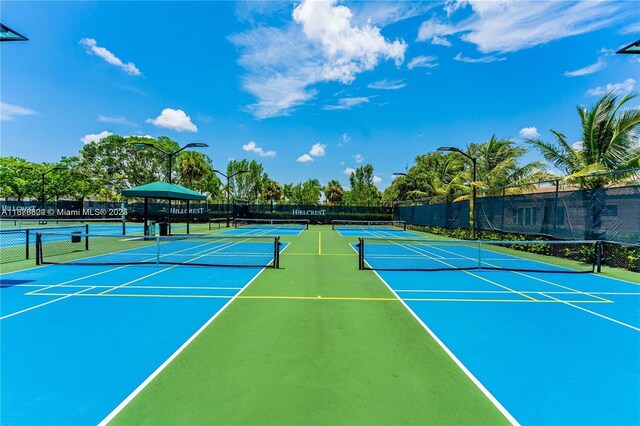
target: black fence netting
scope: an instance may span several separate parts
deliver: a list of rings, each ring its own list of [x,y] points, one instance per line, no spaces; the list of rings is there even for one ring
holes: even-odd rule
[[[571,191],[555,191],[477,198],[477,229],[524,234],[545,235],[566,240],[602,240],[636,244],[640,239],[640,186],[624,186],[620,187],[575,190]]]
[[[245,218],[266,219],[306,219],[313,223],[321,223],[326,224],[330,223],[334,220],[354,220],[385,221],[392,220],[393,212],[393,207],[363,206],[312,205],[301,205],[279,204],[272,205],[264,204],[248,204],[246,205],[236,205],[234,211],[235,217]]]
[[[470,203],[468,199],[455,202],[442,202],[420,205],[400,206],[396,207],[394,214],[394,219],[403,221],[411,225],[441,227],[442,228],[455,228],[468,229],[470,226]]]

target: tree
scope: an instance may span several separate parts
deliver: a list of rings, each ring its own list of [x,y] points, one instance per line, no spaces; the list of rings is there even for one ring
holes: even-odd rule
[[[226,174],[230,176],[233,174],[243,170],[248,172],[238,174],[229,181],[231,195],[244,200],[250,203],[256,203],[261,195],[263,187],[269,179],[267,174],[264,171],[262,165],[254,160],[249,161],[245,159],[241,160],[232,160],[228,163]]]
[[[519,192],[530,189],[534,183],[551,179],[555,177],[545,171],[545,165],[541,162],[537,161],[520,165],[522,158],[526,152],[526,148],[515,144],[512,140],[499,138],[494,135],[487,142],[480,144],[470,144],[467,148],[467,154],[477,158],[477,182],[478,194],[488,195],[500,195],[504,187],[510,186],[515,187],[509,192]],[[472,164],[467,161],[465,165],[464,179],[467,183],[473,180]]]
[[[80,151],[80,159],[89,176],[98,181],[101,188],[119,198],[122,190],[131,187],[167,178],[168,166],[166,155],[151,148],[137,147],[131,145],[136,142],[154,143],[165,151],[173,151],[179,148],[177,143],[166,137],[160,137],[156,140],[148,138],[136,137],[125,138],[116,135],[112,135],[97,142],[92,142],[85,145]]]
[[[314,205],[318,204],[322,193],[322,187],[317,179],[310,179],[304,182],[296,184],[285,184],[286,191],[289,191],[288,200],[291,204],[308,205]]]
[[[209,158],[206,155],[196,151],[182,151],[178,156],[177,163],[178,181],[183,185],[189,187],[187,188],[196,189],[195,185],[209,176],[212,169]]]
[[[0,157],[0,192],[1,196],[6,198],[11,197],[15,197],[18,201],[22,201],[25,197],[32,196],[39,196],[40,190],[40,183],[39,176],[29,168],[36,168],[38,165],[18,157]]]
[[[598,100],[594,106],[589,109],[577,106],[577,110],[582,128],[582,140],[573,145],[568,142],[565,135],[559,131],[551,129],[557,143],[546,142],[541,139],[527,139],[527,142],[535,146],[550,163],[566,174],[569,181],[578,181],[582,188],[596,188],[604,186],[610,182],[630,176],[629,169],[640,167],[640,110],[636,108],[623,109],[622,107],[638,95],[632,93],[619,98],[610,92]],[[607,176],[592,176],[604,172],[618,172]]]
[[[357,168],[349,177],[350,183],[350,190],[346,199],[348,200],[348,204],[362,206],[379,205],[381,196],[380,193],[376,186],[373,184],[374,170],[372,164],[367,164]]]
[[[338,205],[342,203],[345,193],[345,191],[341,184],[336,180],[330,180],[323,190],[326,198],[327,202],[332,205]]]
[[[277,182],[272,180],[268,180],[263,188],[262,197],[265,201],[270,201],[272,208],[275,201],[279,201],[283,196],[283,192],[281,186]]]

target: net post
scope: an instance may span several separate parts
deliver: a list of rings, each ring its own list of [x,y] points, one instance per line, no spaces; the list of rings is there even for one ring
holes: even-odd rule
[[[30,256],[29,250],[30,240],[30,234],[29,229],[26,229],[25,233],[26,245],[25,249],[26,251],[25,256],[26,254],[26,259],[28,260]]]
[[[279,269],[280,253],[280,248],[281,244],[279,235],[278,237],[277,235],[274,240],[274,267],[275,269]]]
[[[403,230],[406,231],[407,229],[407,225],[406,221],[401,222],[403,223]]]
[[[358,245],[358,262],[359,270],[364,270],[364,238],[359,238]]]
[[[85,250],[88,251],[89,249],[89,225],[87,224],[84,225],[85,237]]]
[[[478,269],[481,270],[482,268],[482,241],[480,240],[478,240]]]
[[[601,273],[602,258],[603,250],[603,241],[599,241],[597,242],[596,243],[596,260],[595,258],[596,264],[596,271],[597,273]]]
[[[42,265],[42,243],[41,238],[42,238],[40,233],[36,233],[36,265]]]
[[[123,216],[122,225],[122,235],[125,236],[126,234],[126,221]]]

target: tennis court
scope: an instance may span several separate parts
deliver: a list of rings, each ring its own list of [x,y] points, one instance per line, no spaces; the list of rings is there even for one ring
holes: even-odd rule
[[[640,398],[640,284],[589,273],[566,273],[566,267],[589,263],[563,260],[542,269],[548,254],[524,252],[521,247],[487,247],[476,241],[438,240],[388,224],[357,224],[357,229],[277,223],[253,223],[204,235],[163,237],[86,235],[72,241],[69,234],[40,233],[35,249],[42,266],[2,275],[2,345],[13,349],[2,353],[2,422],[7,424],[168,423],[361,423],[464,424],[637,424],[640,420],[637,402]]]
[[[368,269],[372,269],[424,327],[480,383],[485,392],[511,420],[524,424],[637,424],[640,419],[640,362],[640,288],[640,284],[607,278],[596,274],[576,274],[567,272],[593,271],[593,267],[583,262],[548,262],[544,257],[495,246],[527,246],[522,241],[508,244],[482,243],[463,241],[428,241],[416,239],[405,241],[394,240],[373,231],[370,245],[365,237],[363,259]],[[561,248],[564,253],[576,246],[589,246],[591,242],[563,242]]]
[[[201,237],[197,239],[154,239],[150,245],[68,260],[65,256],[64,264],[52,264],[13,273],[2,274],[2,343],[12,351],[3,351],[2,422],[14,424],[78,424],[97,423],[216,315],[274,259],[273,238],[268,251],[256,252],[263,243],[241,239],[220,238],[206,240]],[[47,234],[43,247],[60,247],[62,234]],[[239,267],[206,268],[189,266],[206,261],[210,264],[237,264]],[[154,265],[159,245],[162,249],[162,266]],[[109,237],[100,236],[96,240],[103,246]],[[142,265],[150,257],[153,264]],[[122,236],[120,242],[130,244]]]

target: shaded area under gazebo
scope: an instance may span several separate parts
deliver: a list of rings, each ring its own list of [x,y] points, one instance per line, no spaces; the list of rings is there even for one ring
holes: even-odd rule
[[[131,197],[144,198],[144,235],[149,235],[149,229],[148,224],[149,220],[148,216],[149,212],[148,203],[149,198],[156,199],[173,200],[186,201],[186,233],[189,234],[190,208],[189,202],[193,200],[201,201],[208,199],[205,195],[180,185],[163,182],[155,182],[123,190],[121,194],[126,197],[133,198]],[[171,209],[169,209],[169,225],[171,217]],[[170,225],[168,232],[170,235]]]

